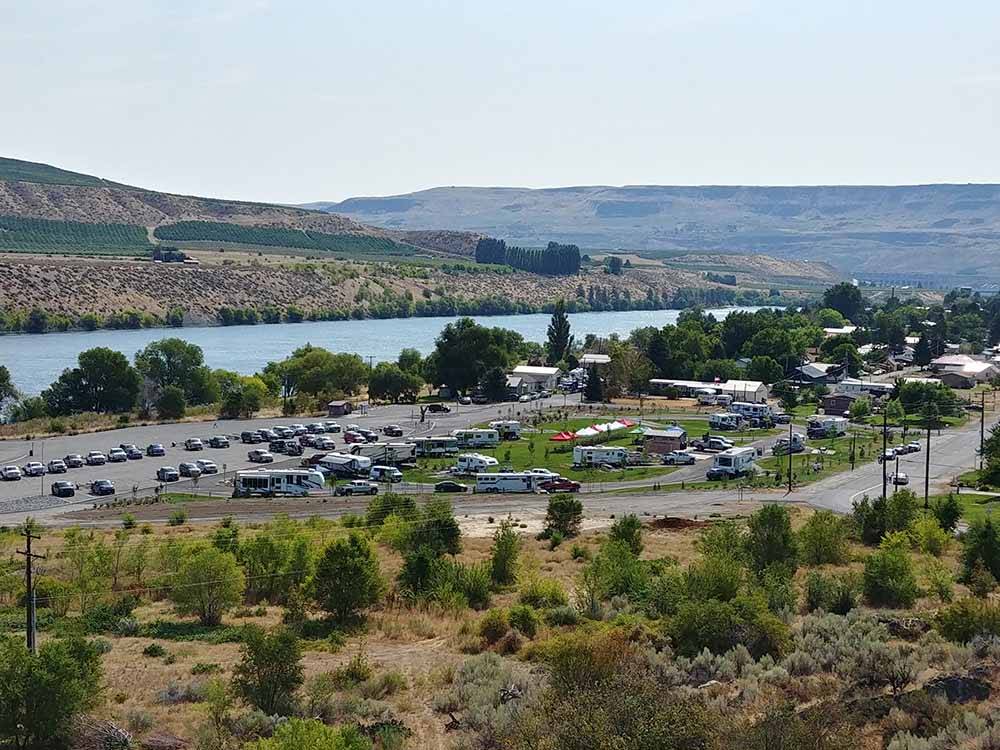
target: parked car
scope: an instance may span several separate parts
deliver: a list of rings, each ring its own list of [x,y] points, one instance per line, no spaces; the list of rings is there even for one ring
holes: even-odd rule
[[[901,455],[896,448],[887,448],[883,453],[879,455],[878,459],[877,459],[880,464],[887,461],[894,461],[897,455]]]
[[[84,458],[79,454],[69,454],[62,459],[68,468],[79,468],[84,466],[85,464]]]
[[[276,426],[271,428],[272,432],[279,438],[290,438],[294,437],[294,432],[290,428],[283,426]]]
[[[301,456],[305,450],[301,444],[289,440],[286,444],[285,454],[289,456]]]
[[[378,442],[378,435],[376,432],[369,430],[363,430],[359,432],[364,438],[365,442],[372,443]]]
[[[304,447],[314,447],[318,436],[307,433],[298,437],[299,444]]]
[[[204,459],[200,459],[195,462],[203,475],[217,474],[219,470],[217,464],[210,460]]]
[[[340,424],[334,421],[327,421],[323,423],[323,424],[327,433],[340,433],[342,429]]]
[[[914,441],[907,444],[908,452],[912,453],[921,452],[921,446],[919,442]]]
[[[729,473],[721,468],[711,467],[706,472],[706,478],[711,481],[716,481],[729,478]]]
[[[451,413],[451,408],[445,404],[438,402],[430,403],[427,407],[427,411],[430,413]]]
[[[476,394],[472,396],[471,401],[474,404],[481,405],[490,403],[489,397],[484,394]]]
[[[144,456],[143,452],[137,447],[132,445],[122,449],[125,451],[126,455],[129,460],[142,460]]]
[[[48,462],[47,469],[50,474],[66,473],[68,468],[65,462],[59,459],[54,459]]]
[[[323,436],[315,438],[313,445],[316,449],[330,451],[335,449],[336,445],[334,439]]]
[[[111,495],[115,494],[115,486],[110,480],[104,479],[100,479],[91,483],[90,488],[90,495],[100,496]]]
[[[27,477],[35,477],[44,476],[46,472],[45,466],[39,462],[33,461],[25,464],[23,468],[23,475]]]
[[[906,473],[900,472],[898,473],[894,473],[890,475],[890,482],[895,486],[909,485],[909,479]]]
[[[261,442],[270,442],[279,439],[279,435],[275,431],[265,428],[263,428],[257,431],[261,439]]]
[[[378,486],[367,480],[353,480],[345,485],[338,485],[335,489],[335,495],[340,496],[365,495],[376,495],[378,492]]]
[[[403,431],[401,427],[392,423],[391,425],[385,425],[382,429],[383,434],[389,437],[403,437]]]
[[[310,434],[322,434],[326,432],[325,426],[321,423],[312,423],[307,426],[307,432]]]
[[[220,435],[218,436],[214,436],[209,439],[209,447],[216,449],[224,449],[230,447],[230,442],[227,436]]]
[[[290,426],[294,436],[299,436],[307,434],[307,429],[305,425],[297,423]]]
[[[530,474],[545,480],[553,480],[561,477],[558,473],[546,468],[537,467],[526,470],[524,473]]]
[[[792,415],[785,413],[777,413],[772,416],[773,422],[777,424],[789,424],[792,420]]]
[[[521,394],[517,400],[520,403],[526,403],[532,401],[532,396],[529,394]]]
[[[375,481],[385,481],[390,483],[395,483],[402,482],[404,477],[402,473],[398,468],[390,466],[384,466],[378,465],[372,467],[369,473],[369,479]]]
[[[87,465],[94,466],[103,465],[107,463],[107,457],[101,451],[92,451],[87,454],[87,456],[85,460]]]
[[[672,451],[672,452],[665,454],[662,459],[662,463],[665,465],[692,465],[696,463],[695,455],[682,451]]]
[[[361,433],[351,430],[350,430],[343,433],[344,442],[348,444],[366,442],[365,437]]]
[[[468,485],[452,480],[445,480],[434,484],[434,492],[451,493],[466,493],[469,489]]]
[[[581,487],[580,483],[563,477],[557,477],[557,478],[544,481],[537,486],[547,492],[578,492]]]
[[[157,469],[156,476],[157,480],[161,482],[172,482],[180,480],[180,475],[177,469],[171,466],[164,466]]]
[[[71,497],[75,496],[76,488],[72,482],[62,480],[51,483],[50,492],[52,496],[59,497]]]
[[[154,443],[147,446],[146,451],[146,455],[150,457],[160,457],[165,456],[166,451],[163,445],[158,443]]]
[[[197,478],[201,476],[202,472],[200,468],[196,463],[190,462],[179,463],[178,469],[181,477]]]
[[[0,468],[0,478],[4,481],[19,481],[22,477],[22,473],[19,467],[12,465],[8,465]]]
[[[202,441],[198,438],[188,438],[184,444],[185,450],[192,451],[200,451],[204,449],[204,445]]]
[[[241,434],[241,441],[245,444],[255,444],[263,442],[262,438],[257,431],[243,431]]]
[[[263,449],[255,449],[248,452],[248,458],[250,462],[259,463],[270,463],[274,461],[273,455],[269,452]]]
[[[471,405],[473,402],[472,397],[468,396],[461,396],[458,400],[459,405]]]
[[[129,459],[125,451],[120,448],[113,448],[108,451],[107,457],[108,461],[112,463],[125,462]]]

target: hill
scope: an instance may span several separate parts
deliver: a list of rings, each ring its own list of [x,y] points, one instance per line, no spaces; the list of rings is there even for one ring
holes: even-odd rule
[[[517,244],[540,246],[551,240],[576,243],[585,248],[623,248],[663,257],[693,253],[760,253],[783,258],[826,261],[846,273],[873,280],[923,281],[946,285],[1000,281],[1000,185],[939,185],[905,186],[816,186],[788,187],[706,186],[587,186],[550,189],[443,187],[398,196],[353,198],[337,203],[315,203],[307,205],[388,229],[417,230],[437,226],[500,237]]]

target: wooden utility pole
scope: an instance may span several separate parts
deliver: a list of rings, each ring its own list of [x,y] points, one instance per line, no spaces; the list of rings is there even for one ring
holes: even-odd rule
[[[24,555],[26,562],[26,631],[27,647],[32,654],[37,654],[35,590],[33,580],[33,560],[46,558],[41,555],[33,554],[31,550],[32,539],[40,541],[40,537],[32,534],[30,526],[26,524],[23,535],[26,541],[24,550],[17,550],[17,554]]]
[[[793,436],[793,425],[791,419],[789,422],[788,467],[788,493],[791,494],[793,490],[793,466],[792,462],[793,454],[792,446]]]
[[[984,432],[985,434],[985,390],[981,394],[980,425],[980,435],[979,458],[979,471],[982,472],[983,466]]]
[[[883,409],[883,450],[881,458],[882,470],[882,499],[885,500],[887,496],[887,468],[886,464],[887,442],[887,408],[884,404]]]
[[[929,479],[930,463],[931,441],[931,429],[929,421],[926,430],[925,464],[925,468],[924,507],[926,511],[929,507]]]

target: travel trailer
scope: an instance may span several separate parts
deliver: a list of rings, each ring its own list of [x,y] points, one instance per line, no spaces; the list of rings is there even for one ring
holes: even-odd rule
[[[576,446],[573,450],[573,465],[582,467],[603,465],[624,466],[628,463],[628,452],[624,447],[584,446]]]
[[[305,496],[311,491],[322,489],[325,485],[325,477],[320,471],[304,469],[274,469],[272,470],[238,471],[235,476],[233,488],[233,497],[268,496]]]

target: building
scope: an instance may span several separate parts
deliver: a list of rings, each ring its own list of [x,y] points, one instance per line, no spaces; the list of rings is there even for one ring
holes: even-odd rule
[[[824,328],[824,337],[829,338],[836,336],[850,336],[858,330],[858,327],[853,325],[846,325],[842,327],[834,327]]]
[[[718,394],[730,395],[734,401],[740,401],[756,403],[765,403],[769,396],[769,390],[767,385],[759,381],[741,380],[730,380],[725,383],[653,378],[649,382],[652,393],[659,392],[669,388],[675,388],[684,396],[693,396],[700,390],[710,390]]]
[[[930,369],[938,374],[944,382],[944,375],[949,373],[958,374],[976,383],[987,382],[996,377],[1000,372],[995,364],[975,359],[967,355],[946,355],[933,360],[930,364]],[[949,386],[953,387],[964,387],[962,386]]]
[[[842,363],[831,363],[813,362],[795,369],[792,379],[793,383],[804,386],[819,385],[832,385],[840,382],[847,376],[847,366]]]
[[[892,383],[866,381],[854,378],[846,378],[835,386],[837,392],[847,394],[862,395],[866,394],[875,397],[887,396],[892,393],[894,386]]]
[[[931,371],[938,372],[961,370],[967,366],[978,362],[979,361],[968,355],[960,354],[950,354],[938,357],[930,362],[928,366]]]
[[[514,368],[511,374],[511,378],[519,378],[520,382],[515,386],[519,393],[554,389],[557,385],[560,372],[558,367],[520,365]],[[510,378],[508,378],[508,387],[512,387]]]
[[[610,355],[593,353],[584,353],[579,360],[580,365],[583,366],[588,367],[592,365],[606,365],[610,363],[611,359]]]
[[[673,451],[684,450],[687,446],[687,434],[685,429],[675,425],[664,429],[645,429],[643,433],[643,449],[648,453],[665,454]]]
[[[939,380],[950,388],[957,389],[970,389],[974,388],[977,382],[973,376],[968,375],[961,371],[947,371],[939,374]]]
[[[852,404],[858,399],[864,396],[860,394],[839,392],[822,397],[822,406],[824,414],[831,415],[842,416],[848,414]]]
[[[341,417],[351,414],[353,410],[353,405],[348,401],[330,401],[327,406],[329,417]]]

